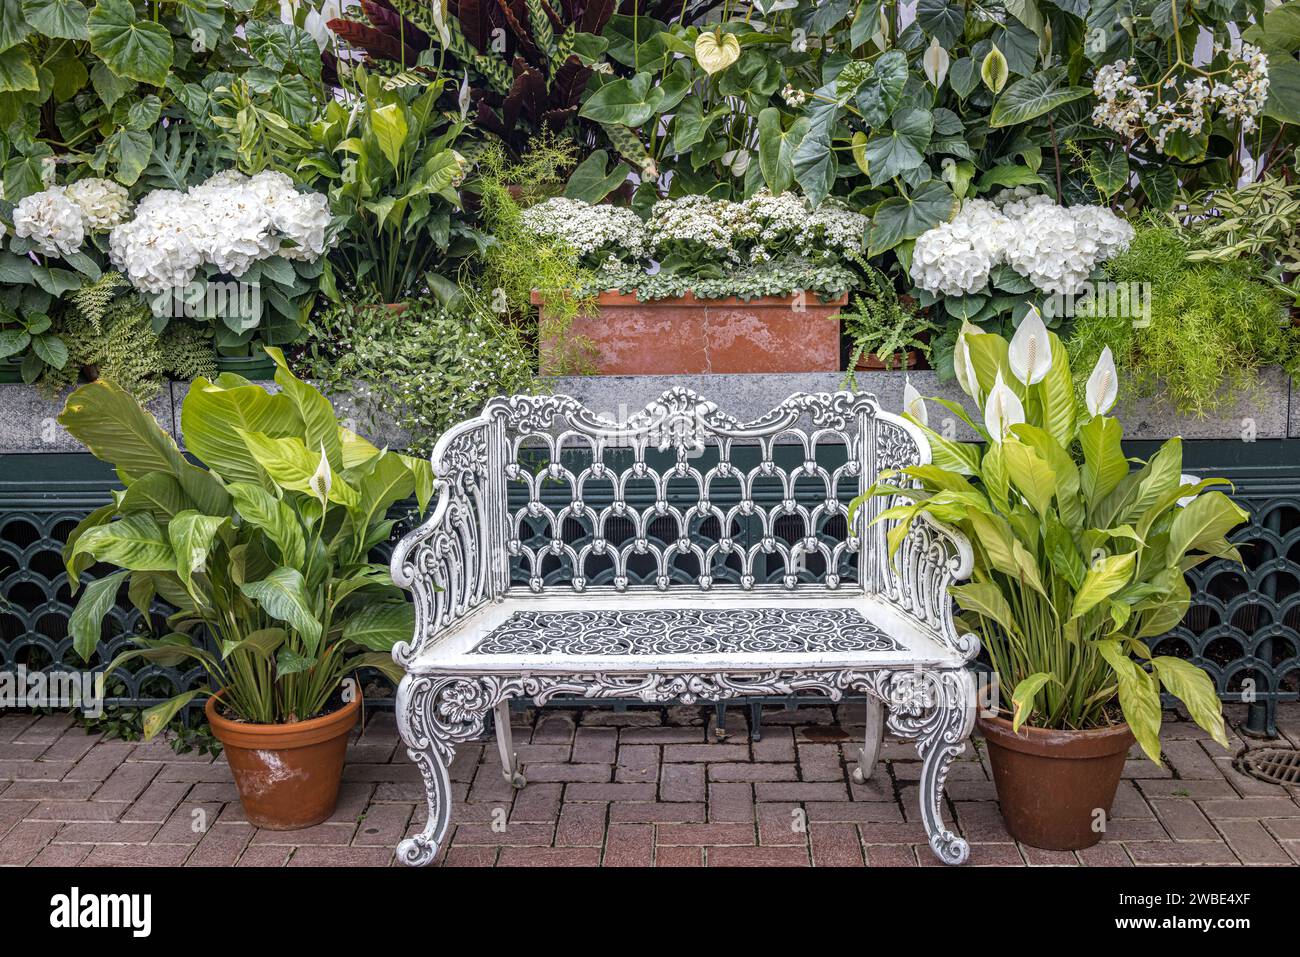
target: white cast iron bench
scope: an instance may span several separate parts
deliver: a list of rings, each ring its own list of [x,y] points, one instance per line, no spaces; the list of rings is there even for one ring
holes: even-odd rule
[[[919,429],[880,409],[872,396],[851,392],[795,394],[760,419],[742,424],[688,389],[673,389],[622,423],[597,415],[569,396],[516,396],[490,400],[481,414],[445,432],[431,454],[439,495],[429,519],[402,540],[391,557],[393,579],[413,592],[417,621],[413,641],[396,645],[393,658],[407,670],[396,701],[399,732],[424,777],[429,813],[423,832],[400,843],[398,854],[408,865],[432,862],[449,830],[451,793],[448,770],[456,743],[480,737],[492,711],[504,773],[516,788],[526,785],[510,740],[509,701],[527,697],[540,706],[557,697],[691,703],[757,696],[865,694],[869,700],[867,731],[854,779],[865,780],[875,763],[884,729],[915,741],[922,764],[920,811],[931,848],[946,863],[964,862],[968,843],[944,827],[942,791],[951,760],[963,752],[974,720],[975,685],[966,665],[979,651],[975,637],[957,633],[947,586],[970,574],[972,552],[962,534],[931,520],[917,521],[892,563],[887,557],[884,523],[862,529],[887,503],[871,501],[848,527],[847,505],[881,470],[930,461],[929,447]]]

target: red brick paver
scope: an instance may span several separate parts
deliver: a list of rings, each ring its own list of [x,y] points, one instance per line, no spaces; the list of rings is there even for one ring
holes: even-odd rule
[[[773,709],[765,714],[762,740],[750,741],[746,709],[730,709],[722,737],[712,708],[684,707],[633,710],[549,709],[514,714],[514,740],[530,785],[517,793],[504,782],[492,742],[462,744],[453,765],[453,827],[437,863],[442,866],[932,866],[916,804],[920,766],[911,744],[887,739],[874,777],[860,786],[850,779],[863,721],[860,706]],[[376,715],[353,738],[337,811],[328,822],[297,832],[262,831],[245,822],[224,758],[174,754],[166,744],[104,741],[73,726],[65,716],[0,715],[0,865],[249,866],[383,866],[392,864],[398,840],[421,829],[425,819],[422,784],[395,735],[392,716]],[[1163,769],[1133,756],[1125,772],[1102,844],[1073,854],[1018,846],[1005,832],[981,741],[952,767],[944,817],[971,842],[971,865],[1076,866],[1223,864],[1284,865],[1300,863],[1300,788],[1272,785],[1241,775],[1232,764],[1236,751],[1256,743],[1232,732],[1233,753],[1224,752],[1184,718],[1168,714]],[[1284,705],[1279,720],[1284,739],[1300,741],[1300,705]]]

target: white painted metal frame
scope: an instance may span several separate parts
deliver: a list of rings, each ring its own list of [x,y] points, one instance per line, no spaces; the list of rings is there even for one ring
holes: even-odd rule
[[[967,843],[944,827],[941,796],[949,765],[963,750],[974,720],[974,681],[965,666],[979,650],[975,636],[957,633],[947,587],[971,573],[971,547],[961,534],[922,515],[891,562],[886,554],[886,523],[865,527],[888,503],[873,499],[839,542],[826,534],[825,522],[848,514],[837,493],[847,477],[861,493],[882,470],[930,461],[923,433],[901,418],[881,411],[870,395],[850,392],[795,394],[761,419],[741,424],[689,390],[674,388],[623,423],[599,416],[569,396],[516,396],[490,400],[482,414],[446,432],[432,452],[439,498],[428,520],[402,540],[391,559],[394,581],[413,592],[417,621],[413,639],[394,648],[394,659],[408,670],[396,699],[399,731],[425,779],[429,815],[424,831],[399,845],[399,858],[412,865],[434,860],[451,824],[449,767],[456,744],[482,735],[487,714],[494,711],[504,774],[517,788],[525,785],[509,737],[508,702],[522,696],[543,704],[555,697],[639,699],[649,703],[710,701],[814,691],[837,701],[845,692],[866,694],[873,701],[856,781],[870,776],[884,729],[915,741],[922,761],[921,815],[932,849],[946,863],[961,863],[968,855]],[[638,611],[681,608],[746,614],[765,607],[788,610],[852,609],[893,640],[817,651],[764,650],[761,640],[744,652],[700,652],[689,647],[639,648],[637,654],[580,653],[554,638],[543,653],[475,653],[475,649],[518,611],[567,613],[607,611],[635,626]],[[593,534],[579,551],[563,541],[565,519],[582,519]],[[818,448],[830,441],[844,445],[847,462],[830,471],[816,461]],[[544,480],[569,485],[568,505],[556,510],[541,500]],[[698,501],[689,509],[669,502],[669,481],[693,483]],[[812,508],[795,500],[798,481],[821,482],[826,500]],[[785,568],[778,583],[759,582],[755,573],[760,553]],[[634,555],[657,564],[653,584],[635,584],[630,573]],[[757,542],[749,546],[727,537],[742,518],[762,528]],[[721,481],[736,484],[739,500],[725,511],[710,498]],[[611,502],[598,510],[583,499],[594,482],[612,488]],[[691,536],[696,520],[716,520],[721,539],[710,543]],[[654,484],[653,502],[638,510],[627,491],[635,483]],[[519,462],[524,448],[540,448],[547,460],[535,474]],[[550,530],[548,544],[537,546],[520,531],[529,520]],[[590,454],[579,475],[567,468],[561,454],[576,448]],[[606,539],[607,522],[630,522],[634,532],[628,541]],[[802,462],[792,467],[776,464],[776,450],[802,446]],[[678,536],[667,540],[648,531],[652,520],[674,521]],[[755,491],[761,482],[780,484],[782,497],[765,505]],[[816,553],[825,567],[819,581],[809,581],[801,563]],[[802,537],[774,534],[779,517],[802,522]],[[607,451],[630,448],[632,462],[621,470],[607,464]],[[694,460],[707,445],[716,448],[718,462],[703,473]],[[524,488],[528,504],[511,513],[508,484]],[[713,571],[729,560],[738,582],[714,582]],[[511,559],[528,570],[528,586],[511,585]],[[646,460],[651,447],[676,462],[657,471]],[[547,584],[546,563],[568,570],[564,584]],[[758,453],[751,468],[736,463],[732,457],[742,446]],[[595,586],[590,569],[603,560],[611,582]],[[858,581],[844,581],[838,571],[854,554]],[[683,584],[681,557],[690,555],[696,572]]]

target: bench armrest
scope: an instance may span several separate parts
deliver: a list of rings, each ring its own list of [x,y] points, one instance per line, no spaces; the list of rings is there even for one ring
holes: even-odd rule
[[[965,662],[973,659],[979,652],[979,639],[972,633],[959,633],[954,615],[954,601],[948,590],[949,586],[968,579],[973,568],[973,550],[966,536],[957,529],[936,520],[925,511],[917,515],[893,560],[885,566],[883,594],[905,615],[914,621],[929,636],[958,654]]]
[[[395,662],[405,667],[451,626],[491,598],[493,591],[491,562],[495,551],[491,544],[489,515],[493,509],[488,484],[488,420],[472,419],[445,433],[436,445],[431,458],[435,479],[436,503],[427,521],[401,539],[393,552],[390,568],[394,583],[411,591],[417,620],[411,642],[398,642],[392,651]]]

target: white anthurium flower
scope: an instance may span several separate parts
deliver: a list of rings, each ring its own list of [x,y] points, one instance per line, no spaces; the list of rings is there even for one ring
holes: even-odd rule
[[[1199,484],[1200,480],[1197,476],[1185,473],[1180,476],[1179,483],[1180,487],[1185,486],[1195,486]],[[1180,497],[1176,502],[1177,507],[1184,507],[1191,503],[1197,496],[1195,493],[1187,496]]]
[[[910,377],[906,377],[903,395],[903,410],[922,425],[928,425],[928,414],[925,404],[924,399],[916,388],[910,383]]]
[[[1085,401],[1090,416],[1104,415],[1111,410],[1117,400],[1118,388],[1117,372],[1110,347],[1105,347],[1088,379],[1085,389]]]
[[[954,370],[959,384],[965,393],[978,402],[980,400],[978,379],[976,373],[966,340],[967,334],[977,334],[983,332],[978,327],[964,320],[954,347]]]
[[[458,94],[458,105],[462,121],[467,117],[471,103],[470,88],[468,77],[468,72],[466,71],[463,77]]]
[[[939,42],[938,38],[934,37],[922,57],[923,66],[926,77],[936,89],[942,86],[948,72],[950,63],[950,55]]]
[[[1022,402],[1012,389],[1005,383],[999,370],[985,406],[984,423],[994,443],[1001,444],[1013,425],[1025,423],[1025,415]]]
[[[1013,374],[1026,386],[1037,384],[1046,376],[1052,365],[1051,348],[1047,329],[1037,309],[1032,307],[1021,322],[1009,344],[1008,361]]]
[[[321,458],[317,469],[310,480],[309,484],[313,492],[324,506],[332,486],[332,474],[323,442],[321,442]]]

